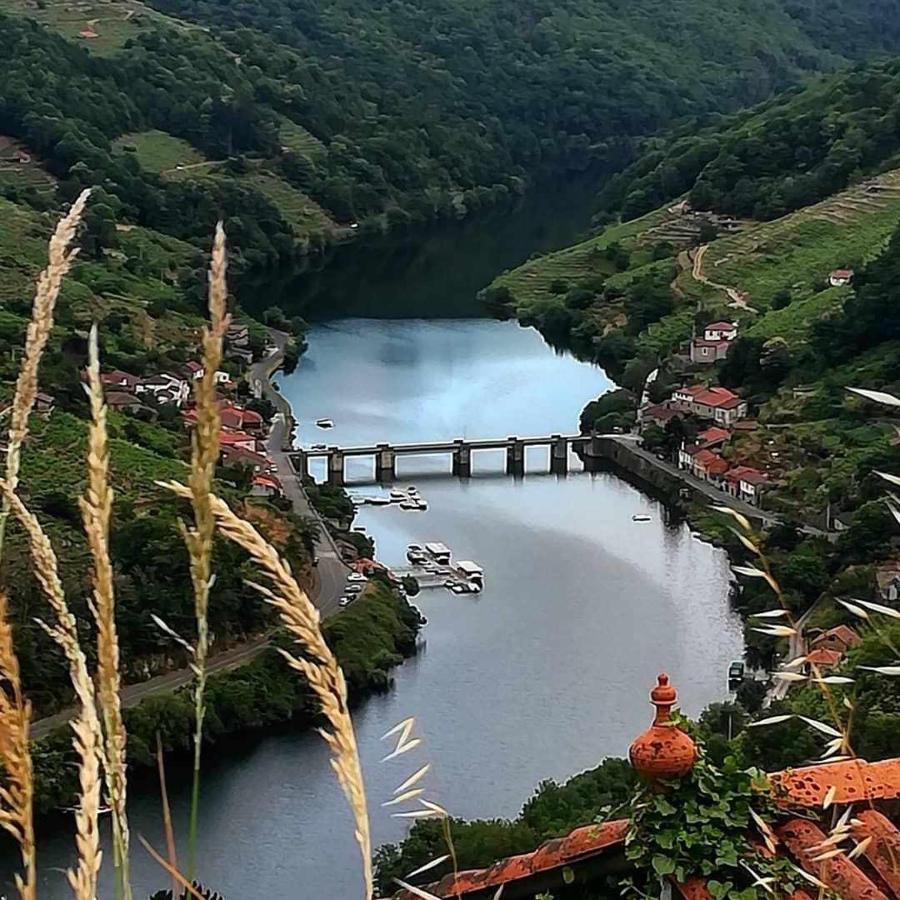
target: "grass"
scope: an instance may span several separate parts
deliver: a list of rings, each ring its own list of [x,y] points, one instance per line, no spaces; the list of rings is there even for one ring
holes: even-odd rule
[[[143,169],[159,174],[177,175],[181,166],[192,166],[207,162],[206,157],[187,142],[160,130],[153,129],[146,131],[121,135],[114,143],[114,147],[120,152],[134,154]]]
[[[136,0],[71,0],[67,3],[60,0],[0,0],[0,12],[31,18],[85,47],[91,53],[100,56],[110,56],[122,50],[127,41],[135,37],[151,23],[165,22],[176,27],[192,27],[177,22]],[[89,27],[98,36],[94,38],[83,38],[79,33]]]
[[[282,145],[298,155],[305,156],[312,160],[321,157],[327,152],[325,146],[321,141],[300,125],[285,116],[280,119],[279,138]]]
[[[9,187],[24,189],[32,188],[40,194],[51,195],[56,191],[56,181],[41,165],[39,161],[35,159],[28,148],[20,142],[12,138],[0,135],[0,190]],[[20,152],[25,152],[32,156],[32,161],[28,163],[19,162],[16,155]]]
[[[633,246],[642,233],[656,225],[666,216],[665,210],[660,209],[632,221],[612,226],[599,235],[588,239],[573,246],[529,261],[513,270],[502,274],[492,283],[491,288],[505,287],[510,291],[516,308],[526,315],[533,304],[551,297],[550,286],[555,280],[562,280],[573,286],[579,281],[592,275],[609,273],[609,269],[604,267],[605,260],[597,260],[595,251],[603,249],[616,241],[627,247]]]
[[[300,237],[311,232],[327,232],[337,227],[335,223],[322,208],[304,193],[273,173],[264,168],[241,177],[242,183],[257,190],[269,199],[278,209],[285,220],[292,225]]]
[[[823,290],[830,270],[841,267],[859,267],[879,253],[900,220],[900,169],[879,176],[880,194],[870,194],[860,185],[820,203],[771,222],[755,225],[736,235],[719,239],[711,244],[704,260],[704,274],[715,282],[739,288],[749,294],[748,302],[752,307],[766,309],[777,291],[788,289],[797,297],[808,298]],[[679,278],[679,284],[690,296],[699,296],[696,283],[687,272]],[[830,294],[818,302],[823,306],[839,297]]]

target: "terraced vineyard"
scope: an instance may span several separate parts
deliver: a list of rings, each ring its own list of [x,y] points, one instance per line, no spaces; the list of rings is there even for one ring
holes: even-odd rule
[[[142,167],[149,171],[169,177],[177,177],[185,167],[194,167],[208,162],[202,154],[186,141],[159,130],[142,131],[123,135],[114,142],[114,147],[121,153],[133,153]]]
[[[747,305],[766,313],[776,292],[789,290],[793,298],[786,310],[772,311],[754,325],[750,333],[769,337],[801,319],[808,321],[810,312],[818,317],[837,305],[846,292],[828,288],[827,277],[834,268],[858,268],[879,252],[900,220],[900,170],[892,170],[822,202],[774,221],[755,225],[736,235],[725,237],[709,244],[702,261],[702,270],[708,279],[744,294]],[[698,284],[693,272],[683,271],[676,284],[686,295],[710,301],[710,286]],[[723,304],[727,299],[720,293]]]
[[[303,127],[292,120],[284,117],[280,121],[279,138],[283,147],[294,153],[314,160],[325,155],[327,151],[325,145],[317,138]]]
[[[20,142],[8,137],[0,136],[0,189],[11,187],[21,190],[32,188],[49,199],[54,193],[56,188],[56,181],[41,165],[31,152]]]

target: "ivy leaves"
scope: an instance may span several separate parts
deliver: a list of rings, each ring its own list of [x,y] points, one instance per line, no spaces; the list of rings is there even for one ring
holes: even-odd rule
[[[713,897],[734,900],[755,900],[764,894],[747,874],[755,869],[781,882],[784,878],[783,860],[762,858],[751,840],[754,825],[750,804],[764,808],[767,801],[766,778],[756,769],[741,770],[732,757],[718,770],[701,756],[690,774],[665,786],[664,790],[648,789],[636,796],[632,803],[632,825],[626,838],[626,857],[634,863],[637,875],[624,884],[626,895],[640,896],[663,879],[672,878],[681,883],[695,876],[704,878]]]

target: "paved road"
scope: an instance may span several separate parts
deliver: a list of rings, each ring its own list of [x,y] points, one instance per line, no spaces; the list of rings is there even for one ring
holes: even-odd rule
[[[716,505],[727,506],[744,515],[768,525],[782,524],[783,520],[779,516],[761,509],[720,490],[711,483],[701,480],[670,462],[659,459],[655,454],[640,447],[637,435],[605,435],[619,443],[627,446],[630,451],[643,458],[657,468],[666,472],[706,495]],[[798,531],[811,536],[831,538],[832,534],[810,526],[799,526]]]
[[[124,708],[134,707],[148,697],[160,693],[169,692],[190,682],[193,676],[190,669],[179,669],[151,678],[146,681],[126,686],[122,690],[120,696]],[[209,674],[227,671],[238,667],[250,661],[269,646],[272,636],[268,634],[211,656],[208,665]],[[74,714],[74,708],[69,708],[54,715],[40,719],[33,723],[31,730],[31,739],[40,739],[66,723]]]
[[[336,544],[322,519],[311,505],[287,454],[292,448],[293,417],[289,402],[272,386],[271,377],[281,364],[288,335],[270,328],[270,336],[276,349],[273,353],[251,366],[248,375],[251,387],[256,395],[268,399],[277,409],[267,441],[267,453],[276,466],[287,498],[291,500],[296,514],[316,519],[319,524],[319,536],[315,551],[318,558],[318,591],[313,600],[324,617],[339,611],[339,600],[345,589],[349,570],[342,560]]]
[[[339,612],[339,600],[344,592],[350,570],[342,561],[336,544],[321,519],[311,505],[295,474],[285,451],[291,447],[292,418],[289,404],[271,385],[270,378],[281,364],[288,335],[273,331],[272,338],[277,348],[274,353],[251,366],[248,375],[251,387],[258,396],[265,396],[278,408],[267,441],[267,452],[277,467],[286,495],[292,501],[296,514],[319,520],[320,534],[316,547],[318,559],[317,574],[312,600],[325,618]],[[121,694],[123,708],[134,707],[149,696],[172,691],[191,682],[194,673],[188,668],[172,671],[123,688]],[[208,668],[210,674],[227,671],[250,662],[270,645],[272,637],[268,634],[209,657]],[[70,720],[74,714],[74,707],[36,721],[31,728],[32,739],[40,739]]]

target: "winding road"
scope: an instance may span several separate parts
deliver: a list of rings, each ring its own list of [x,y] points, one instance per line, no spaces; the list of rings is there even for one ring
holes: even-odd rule
[[[315,550],[318,562],[312,599],[324,619],[340,611],[339,601],[344,592],[350,570],[342,560],[337,546],[317,512],[312,507],[290,463],[286,450],[290,450],[293,420],[290,405],[271,384],[271,377],[281,365],[288,336],[281,332],[271,331],[275,351],[249,367],[248,379],[254,392],[269,399],[277,408],[267,440],[267,452],[275,464],[287,498],[291,500],[296,514],[316,519],[319,524],[319,535]],[[123,708],[133,708],[150,696],[173,691],[189,684],[194,677],[190,667],[175,670],[123,687],[120,694]],[[208,674],[222,673],[249,663],[270,646],[272,635],[268,633],[210,656],[208,663]],[[31,740],[39,740],[65,724],[75,715],[76,708],[71,707],[31,723]]]

